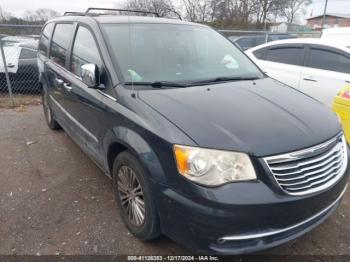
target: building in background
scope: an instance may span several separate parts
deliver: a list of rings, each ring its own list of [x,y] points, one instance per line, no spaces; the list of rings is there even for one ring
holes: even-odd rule
[[[306,27],[298,24],[293,24],[285,22],[280,22],[278,23],[273,23],[269,24],[269,28],[270,32],[276,33],[280,33],[295,32],[303,31],[305,30],[300,30]]]
[[[326,15],[326,19],[325,28],[344,27],[350,27],[350,14],[343,14],[329,13]],[[314,16],[307,19],[307,25],[310,27],[315,30],[322,30],[323,15],[317,15],[319,16]]]

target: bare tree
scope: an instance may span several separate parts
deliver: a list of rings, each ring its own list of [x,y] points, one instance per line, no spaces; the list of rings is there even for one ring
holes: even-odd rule
[[[172,17],[174,16],[181,19],[181,15],[176,9],[170,0],[128,0],[123,7],[123,8],[133,10],[139,10],[153,12],[157,13],[162,17]]]
[[[305,8],[308,5],[312,3],[312,1],[310,0],[282,0],[280,4],[279,5],[279,12],[282,17],[286,18],[288,23],[293,23],[295,19],[296,15],[300,10]]]
[[[257,20],[257,25],[261,27],[262,25],[266,30],[266,23],[268,19],[269,14],[273,13],[278,7],[279,9],[281,1],[285,1],[283,0],[258,0]]]
[[[38,9],[34,11],[28,10],[27,9],[23,15],[23,18],[28,21],[33,22],[44,22],[54,17],[56,17],[60,15],[59,13],[53,10],[49,9]]]
[[[4,16],[3,11],[1,5],[0,8],[0,21],[3,21],[4,20]]]
[[[11,14],[11,13],[4,11],[0,5],[0,21],[6,21],[10,19],[12,15]]]
[[[297,13],[312,0],[179,0],[175,3],[179,6],[175,6],[174,1],[168,0],[125,0],[124,8],[128,9],[149,11],[158,13],[161,17],[175,17],[181,19],[182,15],[189,21],[204,23],[211,23],[214,27],[231,28],[235,27],[245,29],[256,24],[258,27],[266,29],[266,24],[271,18],[286,17],[289,22],[293,22]]]
[[[32,22],[35,22],[36,21],[36,17],[33,11],[31,10],[26,10],[23,14],[22,16],[24,20]]]
[[[56,11],[51,9],[38,9],[34,12],[37,17],[38,17],[39,21],[46,21],[52,18],[56,17],[60,15],[61,14]]]
[[[182,3],[185,9],[185,16],[187,20],[194,22],[199,22],[203,23],[206,22],[211,21],[214,19],[213,12],[213,7],[215,8],[216,4],[214,3],[217,1],[209,0],[182,0]]]
[[[246,27],[250,21],[252,14],[257,12],[259,8],[259,1],[257,0],[240,0],[238,6],[239,14],[241,18],[240,21],[241,24]]]
[[[254,14],[257,13],[259,5],[259,0],[217,0],[219,1],[212,0],[211,9],[213,19],[211,20],[215,20],[215,24],[219,24],[220,26],[229,27],[233,27],[246,28],[252,23]]]
[[[186,19],[193,22],[198,20],[197,16],[198,14],[197,0],[182,0],[183,5],[184,5],[186,15],[185,13],[185,15]]]

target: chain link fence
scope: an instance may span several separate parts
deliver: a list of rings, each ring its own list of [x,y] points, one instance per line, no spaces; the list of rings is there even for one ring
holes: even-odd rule
[[[36,59],[38,46],[39,37],[41,29],[41,25],[20,25],[0,24],[0,107],[10,107],[36,103],[40,102],[41,87],[39,81],[39,77]]]

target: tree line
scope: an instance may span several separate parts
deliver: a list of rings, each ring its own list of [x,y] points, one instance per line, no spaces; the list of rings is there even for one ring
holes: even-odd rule
[[[125,9],[149,11],[158,13],[162,17],[174,18],[186,20],[193,22],[205,23],[217,28],[232,28],[247,29],[252,28],[261,29],[265,29],[267,24],[282,19],[289,23],[294,23],[297,17],[301,12],[305,12],[305,7],[310,4],[313,0],[175,0],[125,0],[124,3],[118,6]],[[16,17],[5,11],[0,8],[0,23],[23,24],[44,24],[49,19],[61,15],[61,14],[54,10],[41,8],[34,11],[27,11],[20,17]]]
[[[265,28],[267,23],[282,19],[289,23],[294,23],[298,14],[305,11],[306,6],[311,4],[312,0],[179,0],[176,2],[169,0],[127,0],[123,7],[127,9],[150,11],[159,13],[161,17],[180,18],[193,22],[206,23],[218,28],[239,28],[243,29],[254,28],[261,29]]]
[[[20,17],[15,16],[8,12],[4,10],[0,7],[0,22],[3,26],[0,27],[0,37],[7,35],[36,35],[40,34],[41,30],[41,26],[48,20],[52,18],[60,15],[59,13],[53,10],[49,9],[38,9],[34,11],[27,11]],[[21,25],[18,27],[14,27],[11,25]]]
[[[0,5],[0,23],[5,24],[20,24],[39,25],[44,24],[46,21],[54,17],[56,17],[62,15],[58,12],[54,10],[42,8],[38,9],[34,11],[28,10],[24,12],[22,16],[18,17],[13,15],[10,12],[4,11]]]

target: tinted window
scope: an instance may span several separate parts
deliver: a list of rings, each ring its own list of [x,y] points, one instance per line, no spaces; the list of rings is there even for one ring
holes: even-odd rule
[[[282,47],[278,48],[274,48],[267,50],[266,56],[266,60],[285,64],[297,65],[301,65],[303,60],[304,50],[303,48],[295,47]]]
[[[102,64],[97,45],[92,34],[87,28],[83,27],[79,27],[76,36],[75,41],[73,47],[72,55],[72,59],[70,69],[76,75],[80,76],[81,66],[85,64],[96,64],[100,68]]]
[[[47,24],[43,30],[42,33],[39,43],[39,49],[41,54],[46,55],[47,53],[47,51],[49,47],[49,41],[52,34],[53,29],[54,27],[54,23],[49,23],[51,24]]]
[[[344,55],[334,52],[321,49],[317,49],[311,48],[310,53],[309,60],[307,66],[309,67],[333,71],[344,73],[350,73],[350,59]]]
[[[35,59],[36,57],[36,52],[37,51],[33,50],[22,48],[19,59]]]
[[[58,64],[62,66],[65,66],[66,58],[67,51],[72,33],[73,25],[71,24],[57,24],[55,28],[54,34],[52,40],[50,55],[50,59],[51,58]]]
[[[254,56],[259,59],[264,59],[265,54],[267,49],[265,48],[261,49],[259,49],[253,52]]]

